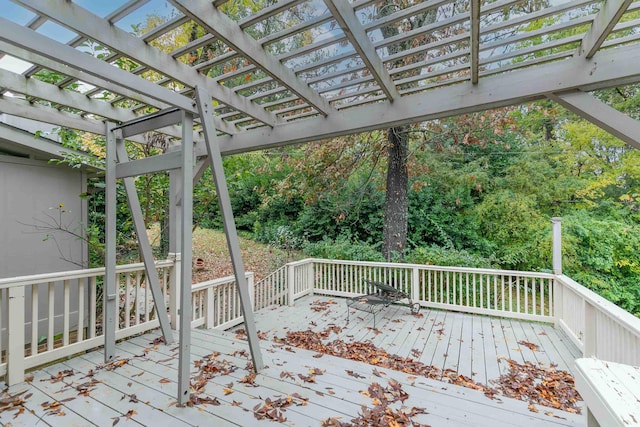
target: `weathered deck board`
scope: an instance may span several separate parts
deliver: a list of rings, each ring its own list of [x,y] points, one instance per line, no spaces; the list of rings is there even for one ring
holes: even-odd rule
[[[248,373],[248,343],[234,332],[193,330],[191,363],[215,352],[218,360],[224,360],[236,369],[225,375],[218,375],[207,382],[203,395],[220,400],[220,405],[200,405],[193,407],[178,407],[175,403],[178,358],[176,345],[152,344],[160,333],[152,332],[117,344],[117,359],[128,359],[123,365],[110,371],[98,367],[102,365],[102,351],[90,352],[34,372],[34,381],[11,387],[11,393],[27,389],[33,395],[27,399],[25,412],[13,418],[15,412],[0,412],[0,424],[59,426],[112,425],[117,418],[117,426],[152,425],[189,426],[274,425],[273,421],[256,419],[253,410],[268,398],[274,399],[295,394],[309,399],[305,406],[289,406],[283,414],[289,426],[319,426],[325,418],[336,417],[345,422],[358,416],[362,405],[372,407],[372,400],[362,393],[373,381],[385,386],[391,378],[398,381],[409,395],[403,406],[424,408],[429,413],[416,416],[415,421],[436,427],[445,426],[585,426],[583,417],[558,411],[550,411],[561,419],[539,413],[527,411],[528,403],[509,399],[491,400],[478,391],[357,362],[294,348],[288,348],[273,340],[289,331],[308,330],[323,331],[332,324],[344,328],[332,337],[346,341],[369,341],[391,353],[452,369],[482,382],[498,378],[498,356],[510,357],[512,353],[524,358],[558,364],[560,369],[567,369],[577,351],[564,336],[548,325],[510,321],[443,311],[422,309],[421,316],[411,316],[406,306],[391,306],[377,316],[377,331],[373,329],[373,316],[367,313],[353,313],[350,323],[346,323],[346,307],[338,297],[325,310],[310,310],[313,301],[326,302],[329,298],[311,296],[296,302],[296,307],[271,307],[256,313],[257,328],[264,338],[261,343],[264,361],[269,366],[255,377],[255,385],[240,383]],[[47,415],[41,404],[46,401],[61,401],[65,416]],[[75,387],[89,380],[90,372],[98,382],[87,395],[79,395]],[[517,339],[540,345],[540,352],[509,350],[518,348]],[[61,382],[52,382],[51,377],[68,368],[75,373]],[[310,382],[303,380],[313,368],[325,371]]]

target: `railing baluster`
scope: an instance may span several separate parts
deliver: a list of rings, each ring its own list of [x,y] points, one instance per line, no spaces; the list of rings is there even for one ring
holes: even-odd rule
[[[527,277],[525,277],[524,280],[524,312],[528,314],[529,308],[529,281]]]
[[[39,312],[38,296],[39,284],[32,284],[31,287],[31,345],[30,343],[31,351],[31,355],[35,355],[38,354],[38,342],[39,338],[38,334]],[[0,310],[0,314],[4,312]],[[0,331],[2,330],[0,323]]]
[[[125,328],[130,327],[131,307],[130,308],[131,300],[131,295],[132,291],[131,286],[131,280],[130,273],[127,272],[125,275],[125,284],[124,307],[124,315],[125,317],[124,322]],[[138,287],[136,286],[135,292],[138,293]],[[133,297],[134,302],[137,302],[137,298]]]
[[[90,277],[89,284],[89,314],[88,325],[89,329],[88,338],[93,338],[96,336],[97,310],[97,277]]]
[[[47,347],[47,351],[51,351],[54,347],[54,335],[55,313],[55,282],[48,282],[48,314]]]
[[[78,310],[76,334],[76,342],[80,342],[84,340],[84,324],[85,290],[85,279],[77,279],[78,291],[77,293],[78,297]]]
[[[516,309],[518,313],[521,313],[520,291],[520,280],[516,275],[516,281],[517,285],[516,290]]]
[[[62,346],[68,346],[69,342],[70,316],[71,307],[70,306],[70,280],[64,280],[63,283],[63,334]]]

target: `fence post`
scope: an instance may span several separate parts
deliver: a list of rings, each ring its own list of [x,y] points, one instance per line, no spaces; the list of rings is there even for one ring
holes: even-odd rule
[[[174,263],[170,273],[169,294],[169,302],[170,320],[171,326],[174,330],[178,330],[179,318],[178,309],[180,305],[180,282],[181,260],[181,253],[169,253],[168,257]]]
[[[291,263],[287,265],[286,284],[288,292],[288,306],[294,306],[295,284],[295,266]]]
[[[214,289],[215,288],[209,287],[205,289],[205,309],[204,313],[205,319],[205,324],[207,329],[212,329],[216,326],[215,323],[215,318],[217,314],[214,309],[215,306]]]
[[[255,288],[254,273],[250,272],[246,274],[247,282],[249,290],[249,295],[251,303],[252,310],[256,311],[255,310]]]
[[[553,279],[552,288],[553,286],[552,295],[553,300],[552,302],[554,323],[557,328],[560,324],[560,322],[564,317],[563,311],[564,291],[564,285],[556,278]]]
[[[552,259],[553,259],[552,263],[553,273],[557,275],[562,275],[562,245],[561,226],[562,218],[558,217],[551,218],[552,226]]]
[[[412,269],[411,290],[411,297],[412,303],[416,303],[420,301],[420,292],[419,275],[419,271],[417,267],[413,267]]]
[[[8,323],[7,328],[8,336],[7,359],[7,374],[6,378],[8,386],[20,383],[24,381],[24,367],[25,345],[24,328],[25,330],[25,290],[24,286],[8,288],[8,312],[7,319]],[[30,345],[38,345],[33,343]],[[49,321],[54,321],[50,318]]]
[[[597,349],[597,327],[596,310],[586,299],[584,302],[584,331],[583,342],[584,348],[583,353],[583,357],[599,357]]]

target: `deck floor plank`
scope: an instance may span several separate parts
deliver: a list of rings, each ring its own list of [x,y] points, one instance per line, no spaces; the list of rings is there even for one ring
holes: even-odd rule
[[[268,366],[255,377],[256,387],[240,382],[248,373],[249,350],[246,338],[235,331],[197,330],[192,331],[191,363],[215,352],[218,360],[225,360],[236,368],[232,373],[216,376],[207,382],[203,395],[220,400],[220,406],[179,407],[174,403],[177,386],[177,345],[152,344],[161,334],[155,331],[118,343],[116,357],[129,359],[127,363],[110,372],[102,368],[102,351],[90,352],[35,372],[33,383],[14,386],[13,390],[29,389],[33,394],[26,404],[26,412],[12,420],[13,412],[0,413],[0,424],[30,425],[39,420],[38,425],[111,425],[117,416],[119,426],[139,425],[202,426],[262,425],[315,426],[333,416],[347,423],[360,414],[363,406],[372,407],[372,400],[363,393],[373,381],[386,386],[391,379],[398,381],[409,395],[404,407],[424,407],[428,413],[416,416],[414,421],[438,427],[459,427],[471,425],[482,427],[532,426],[585,426],[584,417],[545,408],[538,413],[527,411],[528,403],[505,398],[492,400],[479,391],[358,362],[285,346],[274,339],[292,331],[325,331],[331,324],[343,328],[329,337],[349,342],[369,341],[391,353],[445,369],[452,369],[483,383],[500,376],[499,357],[513,358],[517,361],[530,360],[546,366],[551,363],[567,367],[579,352],[564,335],[549,325],[492,318],[423,308],[420,316],[412,316],[405,305],[389,306],[377,315],[377,331],[373,329],[373,316],[368,313],[353,311],[350,323],[346,322],[347,307],[342,299],[313,295],[297,301],[295,307],[270,307],[256,313],[257,328],[261,333],[263,358]],[[274,399],[296,394],[308,398],[306,406],[289,406],[283,414],[287,419],[284,423],[256,419],[252,410],[269,398]],[[80,397],[74,388],[92,370],[95,379],[101,381],[89,395]],[[71,399],[63,403],[65,416],[57,417],[46,415],[40,404],[44,401]],[[71,387],[49,381],[52,376],[65,369],[73,369],[76,375],[64,379]],[[540,351],[523,350],[517,343],[520,339],[540,346]],[[323,370],[308,382],[311,369]],[[543,413],[548,411],[561,419]]]

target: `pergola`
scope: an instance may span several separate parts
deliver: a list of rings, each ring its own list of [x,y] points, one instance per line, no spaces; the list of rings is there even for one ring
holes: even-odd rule
[[[0,69],[0,112],[106,136],[107,246],[105,296],[105,360],[114,357],[116,288],[115,275],[115,180],[123,178],[165,341],[173,340],[134,183],[135,176],[166,170],[171,171],[170,211],[172,220],[170,251],[181,258],[180,331],[179,403],[189,400],[189,386],[192,187],[208,165],[212,168],[241,299],[254,366],[258,371],[263,365],[222,164],[222,156],[441,118],[549,98],[636,147],[640,147],[640,123],[599,101],[588,91],[640,82],[640,0],[582,0],[538,2],[517,0],[482,1],[478,0],[301,0],[257,1],[250,7],[236,0],[158,0],[80,1],[0,0],[0,54],[26,61],[33,66],[20,74]],[[143,142],[146,132],[156,132],[174,143],[167,153],[144,159],[128,159],[124,141]],[[147,31],[131,31],[132,24],[145,24],[148,15],[160,14],[168,18]],[[47,147],[53,154],[63,149],[52,143]]]

